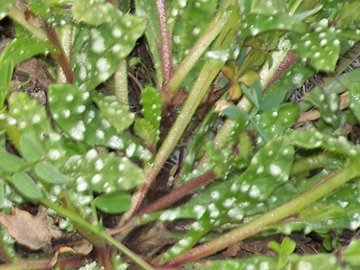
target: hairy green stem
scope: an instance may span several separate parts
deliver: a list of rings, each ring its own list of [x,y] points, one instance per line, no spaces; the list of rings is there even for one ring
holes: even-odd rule
[[[352,160],[346,168],[336,173],[330,174],[314,185],[305,192],[289,202],[271,211],[266,213],[244,225],[225,234],[211,241],[196,247],[174,259],[170,261],[167,265],[172,266],[179,265],[206,257],[257,233],[266,230],[267,226],[280,222],[284,219],[297,213],[302,209],[330,193],[337,188],[360,174],[359,166],[360,164],[359,160]]]
[[[182,107],[180,115],[179,115],[160,148],[157,154],[150,170],[146,174],[146,180],[140,189],[133,197],[133,205],[131,210],[127,212],[126,218],[132,215],[140,206],[148,190],[163,166],[170,155],[176,146],[191,119],[193,115],[210,86],[223,65],[222,61],[212,60],[208,60],[205,64],[198,78],[183,107]]]
[[[114,75],[114,83],[115,93],[114,93],[118,100],[119,101],[125,104],[128,104],[128,88],[127,69],[127,61],[124,59],[120,61],[119,66],[117,70]]]
[[[18,23],[27,30],[31,33],[36,37],[43,40],[47,40],[47,37],[45,32],[40,28],[35,26],[26,20],[26,19],[23,12],[17,7],[14,4],[10,10],[9,15],[11,19]]]
[[[121,252],[127,256],[135,262],[139,266],[146,270],[155,270],[150,265],[141,258],[111,236],[107,233],[95,225],[89,223],[78,215],[77,214],[62,207],[57,204],[50,201],[46,199],[42,200],[42,202],[47,207],[52,209],[62,216],[67,218],[78,226],[81,227],[82,231],[86,231],[86,235],[92,235],[100,240],[102,240],[115,247]]]
[[[171,92],[176,91],[182,82],[199,59],[206,50],[219,34],[228,18],[227,9],[231,2],[232,1],[226,1],[218,11],[208,26],[205,30],[203,35],[199,38],[189,53],[186,57],[177,68],[168,85],[168,90]]]
[[[320,154],[301,159],[295,162],[292,167],[290,174],[295,175],[300,173],[307,172],[314,169],[323,167],[337,159],[336,158],[335,156],[329,153],[323,153],[321,154]]]

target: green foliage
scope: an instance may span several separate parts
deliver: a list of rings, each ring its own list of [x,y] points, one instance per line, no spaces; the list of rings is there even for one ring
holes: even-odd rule
[[[4,0],[0,8],[0,20],[7,16],[15,23],[16,36],[0,53],[0,127],[2,142],[0,150],[0,210],[5,211],[24,202],[43,204],[65,218],[59,223],[71,225],[94,245],[96,252],[110,243],[145,269],[153,268],[106,233],[96,210],[108,215],[118,215],[128,211],[117,228],[122,240],[137,226],[150,222],[171,223],[177,220],[188,220],[188,230],[175,236],[176,242],[153,261],[170,267],[226,248],[242,234],[249,238],[261,230],[269,234],[299,232],[328,234],[335,231],[339,233],[346,229],[356,230],[360,227],[358,168],[360,147],[354,143],[358,138],[349,131],[360,123],[360,68],[343,74],[345,67],[360,54],[355,46],[355,55],[350,57],[346,53],[360,37],[359,1],[345,1],[275,0],[271,1],[201,0],[178,0],[166,1],[167,14],[158,14],[155,1],[90,1],[47,1],[41,0],[23,1],[34,18],[28,19],[14,1]],[[355,241],[337,258],[330,254],[303,256],[294,253],[296,244],[287,236],[282,243],[271,242],[270,246],[278,255],[274,257],[256,256],[243,259],[209,261],[202,264],[186,265],[197,269],[351,269],[359,266],[359,243]],[[12,88],[12,80],[18,80],[16,72],[22,62],[35,57],[54,75],[46,91],[46,105],[42,106],[25,92],[32,94],[38,89]],[[172,187],[172,178],[165,179],[168,174],[175,177],[174,187],[186,183],[180,190],[191,197],[173,206],[173,194],[160,198],[161,210],[137,216],[136,212],[149,203],[145,194],[150,186],[156,190],[155,179]],[[139,86],[146,85],[138,96],[131,82],[128,88],[129,105],[122,103],[113,94],[119,86],[112,83],[121,63],[126,63],[130,56],[144,65],[133,69],[129,78]],[[162,83],[163,50],[171,51],[175,75],[168,85],[184,86],[189,93],[183,104],[181,95],[171,92]],[[318,71],[328,75],[323,82],[308,93],[300,104],[291,104],[286,101],[296,88]],[[172,41],[171,48],[164,47],[158,16],[167,17],[167,25]],[[298,119],[310,108],[320,111],[320,118],[316,120],[317,112],[311,111],[313,122],[299,123]],[[107,264],[123,270],[127,267],[113,251]],[[180,156],[171,173],[165,168],[171,154]],[[175,240],[172,232],[164,235],[162,250]],[[6,242],[4,231],[0,228],[1,244],[12,251],[12,241]],[[134,51],[136,43],[144,43],[143,34],[148,42]],[[201,243],[206,243],[200,249],[188,250]],[[161,125],[175,119],[172,127]],[[206,181],[207,186],[193,191]],[[309,200],[302,204],[296,203],[305,198]],[[321,190],[322,197],[312,190]],[[210,174],[210,179],[200,178]],[[269,216],[275,212],[280,216]]]
[[[8,13],[13,5],[15,1],[13,0],[6,0],[2,1],[2,4],[0,8],[0,20],[4,18]]]

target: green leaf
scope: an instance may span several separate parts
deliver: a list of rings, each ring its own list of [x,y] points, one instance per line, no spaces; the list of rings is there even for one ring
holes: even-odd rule
[[[104,194],[99,196],[95,198],[94,203],[97,208],[102,211],[106,213],[113,214],[118,214],[128,210],[131,204],[131,195],[127,193],[121,192],[114,192],[116,193]]]
[[[351,110],[354,114],[358,121],[360,121],[360,83],[352,83],[349,87],[348,89],[350,94],[350,108]]]
[[[156,147],[156,145],[159,139],[159,131],[153,127],[153,125],[148,121],[142,118],[138,118],[135,122],[134,129],[135,132],[137,136],[138,136],[145,141],[145,144],[152,147]]]
[[[344,136],[340,136],[337,138],[327,134],[319,131],[314,128],[311,128],[307,130],[294,130],[290,136],[292,144],[305,149],[309,149],[322,148],[330,152],[350,157],[354,157],[360,154],[360,147],[349,142]]]
[[[55,49],[52,44],[46,41],[38,39],[33,37],[27,36],[22,36],[14,39],[7,45],[1,54],[0,59],[0,65],[7,61],[9,62],[11,61],[14,66],[22,62],[27,59],[39,54],[47,54],[55,52]]]
[[[113,4],[100,0],[92,1],[92,2],[85,0],[76,0],[73,6],[72,11],[74,17],[78,22],[82,22],[96,26],[100,25],[104,23],[108,23],[111,22],[118,17],[122,15],[119,9],[118,11]]]
[[[107,193],[122,190],[130,190],[143,182],[145,178],[143,170],[136,165],[127,158],[125,157],[119,157],[112,154],[98,154],[95,149],[91,149],[84,155],[72,155],[64,167],[63,172],[71,178],[76,180],[76,191],[81,192],[87,191],[105,192]]]
[[[344,261],[353,266],[360,267],[360,240],[353,240],[343,253],[343,257],[342,255]]]
[[[300,57],[305,63],[309,58],[310,63],[315,69],[328,72],[334,71],[338,59],[340,54],[340,41],[338,38],[334,28],[331,28],[327,19],[323,19],[313,27],[314,30],[315,31],[300,35],[295,33],[290,36],[293,46],[296,50]]]
[[[256,153],[247,169],[239,176],[234,176],[224,191],[220,190],[212,190],[210,196],[213,201],[205,205],[197,204],[192,209],[197,217],[197,221],[193,223],[188,232],[182,239],[164,254],[162,259],[165,262],[178,255],[195,245],[197,241],[215,226],[228,222],[241,222],[245,216],[257,214],[268,210],[265,204],[271,194],[279,187],[288,181],[291,166],[293,161],[294,149],[291,145],[289,139],[281,137],[268,143]],[[163,212],[159,219],[164,221],[167,218],[176,219],[181,212],[181,206],[180,208]]]
[[[101,83],[107,80],[116,71],[121,60],[125,58],[130,53],[134,46],[136,41],[143,33],[145,26],[143,19],[129,14],[125,14],[115,19],[110,23],[101,24],[99,27],[91,29],[88,35],[84,35],[79,30],[80,39],[77,39],[77,46],[79,50],[75,51],[73,57],[75,59],[74,66],[74,80],[76,85],[85,90],[92,90]]]
[[[12,172],[10,173],[16,172],[22,169],[22,168],[26,163],[24,160],[17,156],[13,155],[9,153],[3,149],[0,149],[0,168],[8,172]]]
[[[4,102],[9,90],[10,84],[12,77],[14,65],[13,66],[12,62],[6,61],[2,62],[0,62],[0,108],[1,110],[4,106]]]
[[[339,124],[340,119],[339,116],[339,98],[337,93],[326,93],[325,90],[320,88],[321,87],[317,87],[309,92],[304,96],[304,100],[310,103],[320,110],[321,118],[327,123],[336,128]]]
[[[263,112],[263,113],[258,115],[255,120],[258,126],[265,132],[267,137],[272,139],[282,135],[287,129],[291,128],[296,121],[299,115],[299,108],[296,104],[285,103],[271,110]]]
[[[93,94],[93,98],[96,104],[104,116],[112,125],[118,131],[116,132],[121,132],[128,128],[132,124],[134,120],[134,113],[129,112],[129,108],[127,104],[119,102],[115,96],[106,96],[100,93]]]
[[[306,32],[306,24],[299,21],[295,18],[286,14],[276,14],[271,16],[258,14],[248,14],[244,19],[244,23],[240,31],[241,35],[245,38],[258,35],[267,32],[276,30],[289,31],[300,33]]]
[[[150,153],[141,145],[134,140],[129,134],[119,134],[111,124],[100,112],[91,101],[89,92],[77,88],[72,85],[66,84],[54,84],[49,87],[49,104],[55,120],[62,130],[63,130],[73,139],[79,142],[83,142],[89,145],[89,146],[98,145],[106,146],[116,150],[124,150],[128,157],[138,157],[144,160],[149,160],[151,157]]]
[[[159,51],[160,45],[160,41],[159,37],[161,36],[158,19],[156,6],[154,0],[145,1],[141,0],[135,0],[135,7],[136,7],[135,11],[136,15],[137,15],[147,20],[145,31],[145,35],[147,40],[154,64],[154,65],[156,71],[157,85],[159,89],[162,85],[162,75],[161,56]]]
[[[55,166],[50,163],[46,161],[43,161],[36,164],[34,170],[37,176],[43,181],[48,184],[55,185],[68,183],[70,180],[67,176],[61,173]]]
[[[216,260],[212,261],[210,260],[204,264],[198,265],[194,265],[194,268],[189,268],[189,269],[204,270],[216,270],[220,269],[225,270],[232,270],[236,269],[240,270],[257,269],[277,269],[279,257],[261,256],[251,256],[251,257],[235,260],[237,259],[227,260]],[[319,253],[321,254],[301,256],[296,254],[291,255],[287,259],[287,263],[285,267],[279,269],[300,270],[308,269],[327,270],[331,269],[334,270],[344,270],[349,268],[343,268],[334,255],[330,254],[323,254]],[[193,265],[188,265],[190,267]]]
[[[0,8],[0,20],[1,20],[6,16],[7,16],[8,13],[15,2],[15,0],[2,0]]]
[[[44,197],[44,195],[40,188],[37,185],[33,179],[27,173],[23,172],[16,172],[11,178],[11,183],[15,188],[22,196],[31,200],[37,201]]]
[[[146,86],[142,91],[141,98],[142,112],[145,120],[152,124],[153,127],[157,130],[159,129],[160,125],[161,118],[162,102],[160,94],[160,92],[156,89],[150,86]]]
[[[44,149],[42,145],[38,139],[32,134],[24,134],[20,136],[19,148],[22,156],[26,161],[31,162],[36,162],[42,159],[45,155],[46,154]]]

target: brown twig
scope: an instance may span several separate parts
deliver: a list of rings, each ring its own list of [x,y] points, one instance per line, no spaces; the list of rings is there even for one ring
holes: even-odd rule
[[[52,42],[55,47],[57,48],[58,52],[56,57],[59,64],[63,71],[65,76],[68,83],[73,83],[73,74],[71,66],[65,53],[61,43],[55,30],[52,26],[45,22],[43,22],[43,28],[50,42]]]
[[[162,197],[139,211],[136,215],[142,215],[151,212],[157,211],[169,206],[187,195],[192,193],[198,188],[208,183],[216,178],[216,173],[212,170],[210,170],[201,175],[180,187],[173,190],[168,194]]]

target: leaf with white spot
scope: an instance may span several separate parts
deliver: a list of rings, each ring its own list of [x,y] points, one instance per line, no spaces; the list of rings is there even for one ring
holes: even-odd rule
[[[159,129],[161,120],[162,102],[160,92],[156,89],[150,86],[146,86],[142,91],[141,98],[142,112],[145,120],[149,121],[155,129]]]
[[[272,16],[257,14],[249,14],[245,16],[244,21],[245,22],[242,26],[240,32],[242,36],[247,37],[255,36],[261,34],[271,31],[279,30],[286,31],[291,31],[299,33],[303,33],[306,32],[306,24],[297,20],[297,19],[291,16],[285,14],[279,15],[281,14],[271,15]]]
[[[336,128],[339,124],[340,119],[339,114],[339,99],[338,94],[333,92],[329,93],[325,92],[325,90],[320,88],[321,87],[317,87],[309,92],[304,96],[304,100],[313,105],[320,110],[321,118],[325,122]]]
[[[299,115],[299,108],[296,104],[285,103],[271,110],[263,112],[256,120],[257,125],[266,133],[267,137],[272,139],[282,135],[285,131],[292,127],[292,126],[296,121]]]
[[[359,122],[360,120],[360,83],[352,83],[349,87],[348,89],[350,94],[350,108],[353,113]]]
[[[153,148],[154,150],[159,139],[159,130],[155,129],[151,123],[145,119],[141,118],[137,118],[135,122],[134,129],[136,135],[143,139],[148,148]]]
[[[19,143],[19,149],[22,156],[26,161],[31,162],[35,162],[39,161],[44,158],[45,155],[45,151],[39,139],[33,134],[29,133],[30,134],[25,134],[21,135]]]
[[[72,178],[76,180],[76,188],[78,192],[82,192],[86,191],[90,192],[94,191],[99,192],[104,192],[108,193],[123,190],[129,190],[144,182],[144,172],[136,165],[127,158],[115,156],[114,154],[98,154],[95,149],[91,149],[84,155],[75,155],[69,158],[69,160],[64,166],[63,171]]]
[[[74,77],[75,85],[80,86],[81,89],[92,90],[101,83],[109,79],[116,70],[121,60],[125,58],[130,53],[134,46],[136,41],[143,33],[145,26],[143,19],[129,14],[125,14],[120,16],[109,23],[102,24],[96,28],[91,28],[88,35],[83,35],[80,30],[78,34],[81,38],[77,39],[77,46],[78,50],[74,52]]]
[[[32,37],[24,35],[25,36],[18,37],[14,39],[8,44],[7,44],[5,48],[2,52],[0,58],[0,64],[7,61],[11,61],[14,66],[36,55],[41,54],[45,54],[52,53],[56,52],[54,46],[49,42]]]
[[[331,269],[344,270],[350,268],[341,266],[343,263],[338,260],[335,255],[322,253],[314,255],[302,255],[294,254],[287,256],[285,262],[283,256],[252,256],[248,258],[235,259],[215,260],[209,260],[204,264],[189,264],[189,268],[189,269],[202,270],[219,270],[217,269],[228,270],[239,269],[254,270],[287,269],[312,270],[310,269],[325,270]],[[286,266],[278,268],[281,263],[286,263]],[[192,266],[195,268],[190,268]]]
[[[307,130],[299,130],[293,131],[290,137],[293,145],[301,148],[308,149],[312,149],[321,148],[327,151],[341,155],[344,155],[350,157],[357,157],[360,153],[360,147],[351,143],[347,138],[343,136],[335,137],[325,133],[319,131],[314,128],[311,128]]]
[[[254,156],[248,168],[239,176],[233,177],[229,188],[224,193],[215,190],[210,194],[213,200],[210,204],[203,206],[204,211],[192,225],[190,229],[183,239],[178,242],[163,255],[162,260],[165,262],[184,252],[193,246],[202,237],[214,227],[227,222],[240,222],[247,214],[251,213],[251,215],[256,214],[262,211],[266,211],[265,207],[260,208],[273,192],[277,188],[285,183],[288,179],[294,156],[294,149],[290,144],[290,140],[283,137],[280,137],[270,142],[260,149]],[[253,210],[259,208],[259,212]]]
[[[187,0],[177,0],[172,2],[169,12],[169,16],[168,23],[172,32],[173,57],[174,67],[178,66],[198,39],[200,38],[208,24],[213,17],[217,9],[218,1],[216,0],[208,0],[204,2],[200,0],[191,1]],[[187,87],[191,88],[191,83],[195,81],[200,72],[203,61],[200,60],[193,68],[191,73],[189,73],[184,82]]]
[[[285,221],[280,224],[272,225],[271,228],[285,234],[289,234],[295,231],[299,231],[304,230],[306,234],[314,231],[321,234],[336,230],[340,232],[346,229],[355,230],[360,227],[360,203],[358,199],[360,195],[359,184],[358,182],[347,184],[339,188],[332,193],[311,205],[300,211],[300,212],[296,220],[291,220]]]
[[[113,4],[102,1],[96,1],[79,0],[75,1],[72,9],[72,13],[74,17],[78,22],[82,22],[97,26],[102,24],[111,22],[118,17],[121,16],[120,10],[116,9]]]
[[[150,153],[140,144],[128,134],[123,133],[119,134],[111,124],[100,112],[91,101],[89,91],[81,90],[72,85],[66,84],[54,84],[49,87],[49,104],[55,120],[62,130],[63,130],[73,139],[79,142],[84,142],[90,146],[97,145],[105,146],[117,150],[124,151],[128,157],[138,157],[144,160],[149,160],[151,157]]]
[[[292,33],[290,36],[292,43],[300,58],[305,61],[308,59],[310,63],[315,69],[328,72],[334,71],[338,59],[340,55],[340,42],[335,31],[335,27],[329,27],[327,19],[323,19],[317,24],[313,25],[313,32],[309,32],[305,34],[298,34]]]
[[[129,112],[129,108],[127,104],[119,102],[115,96],[106,96],[100,93],[94,93],[92,96],[96,104],[104,116],[112,125],[112,126],[116,128],[117,132],[121,132],[128,128],[132,124],[134,120],[134,113]]]

